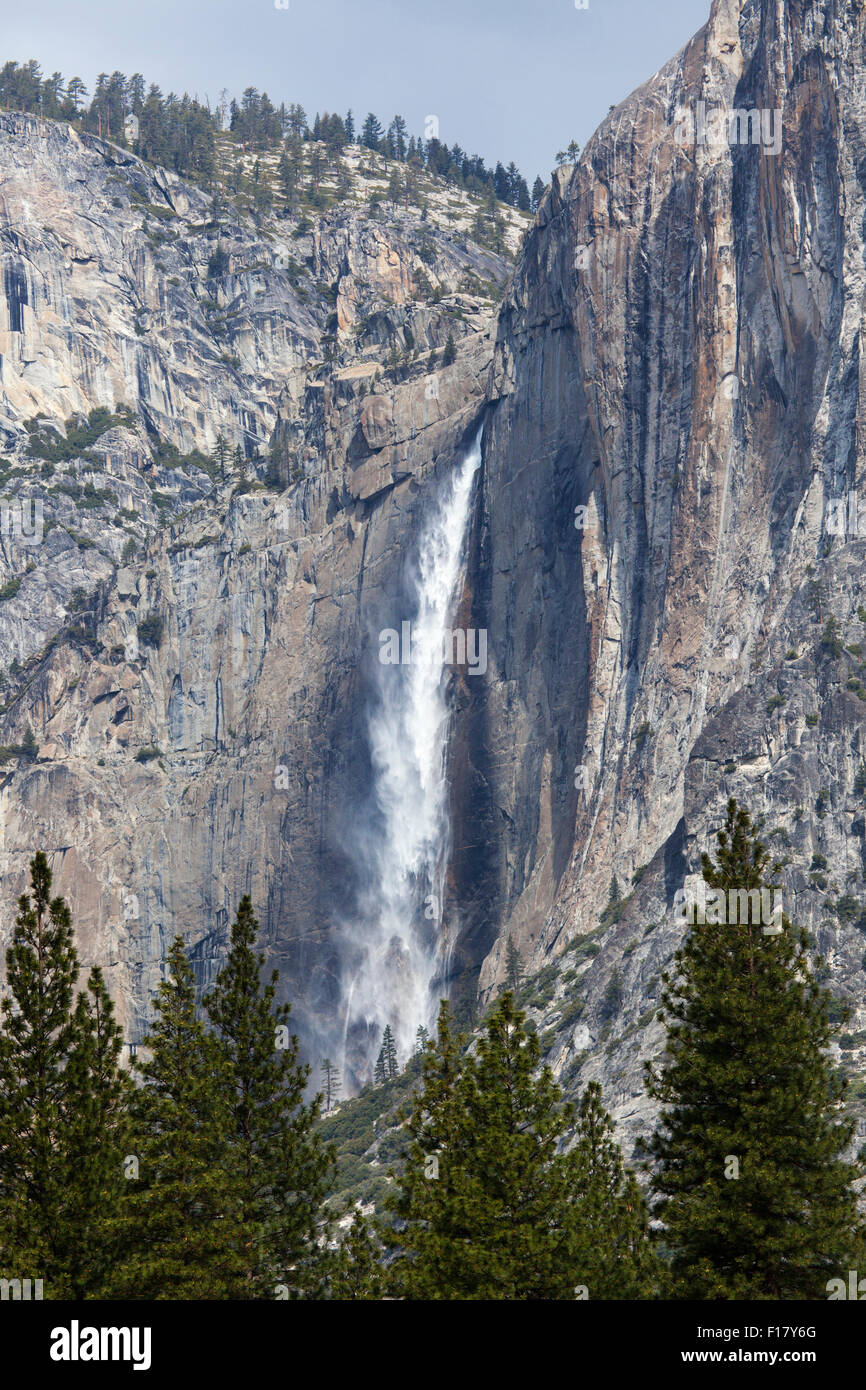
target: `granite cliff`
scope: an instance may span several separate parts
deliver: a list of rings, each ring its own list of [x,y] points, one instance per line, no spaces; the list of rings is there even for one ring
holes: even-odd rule
[[[339,925],[356,910],[358,855],[345,847],[371,780],[366,713],[379,629],[400,619],[409,541],[429,508],[428,487],[450,471],[481,410],[492,358],[494,315],[510,263],[527,220],[504,205],[497,211],[430,176],[402,206],[387,196],[388,160],[354,146],[341,159],[342,195],[317,216],[243,217],[236,207],[70,126],[10,113],[0,116],[3,275],[2,386],[4,521],[0,578],[0,661],[4,674],[1,869],[8,894],[21,890],[34,843],[50,849],[58,886],[73,905],[84,956],[105,964],[131,1043],[141,1037],[169,938],[179,929],[190,943],[201,984],[212,978],[239,895],[251,892],[307,1049],[333,1045],[344,991]]]
[[[444,917],[456,927],[450,989],[463,1008],[485,1003],[502,983],[509,935],[529,977],[522,993],[566,1088],[598,1076],[624,1137],[647,1127],[640,1062],[659,1046],[659,978],[679,940],[673,894],[690,882],[730,794],[764,817],[791,914],[813,930],[834,991],[855,1009],[845,1047],[863,1101],[866,814],[863,547],[850,499],[863,495],[860,335],[863,318],[866,117],[863,13],[843,4],[716,0],[706,27],[663,69],[610,113],[574,166],[559,168],[526,235],[513,213],[501,254],[475,240],[473,210],[432,189],[427,212],[368,201],[377,173],[359,151],[352,196],[310,225],[216,216],[207,195],[107,144],[24,116],[0,115],[3,278],[0,335],[5,496],[44,496],[46,533],[38,546],[3,537],[0,661],[7,669],[0,858],[5,902],[20,888],[31,851],[45,846],[81,929],[86,958],[104,963],[131,1035],[141,1031],[170,934],[187,936],[203,984],[213,976],[238,896],[250,891],[309,1054],[334,1044],[345,990],[339,922],[353,914],[359,863],[350,848],[372,775],[366,725],[378,631],[393,624],[406,597],[407,556],[437,492],[481,423],[485,429],[455,623],[487,633],[487,671],[477,680],[453,670],[448,768],[451,828]],[[242,455],[245,478],[226,479],[212,462],[221,437]]]
[[[469,577],[477,612],[489,615],[491,656],[485,692],[464,713],[464,825],[483,826],[483,840],[463,868],[464,894],[490,933],[480,981],[484,998],[504,976],[504,944],[510,932],[536,976],[533,997],[550,1060],[565,1080],[601,1078],[623,1132],[645,1130],[649,1111],[639,1065],[661,1042],[659,979],[682,933],[670,910],[677,890],[692,885],[730,795],[764,818],[789,911],[813,931],[832,989],[854,1009],[845,1048],[863,1102],[864,864],[864,548],[851,500],[863,493],[861,338],[864,288],[863,15],[841,4],[717,3],[705,28],[649,82],[611,112],[573,169],[558,172],[535,221],[499,319],[486,430],[486,462]],[[624,900],[608,903],[613,874]]]

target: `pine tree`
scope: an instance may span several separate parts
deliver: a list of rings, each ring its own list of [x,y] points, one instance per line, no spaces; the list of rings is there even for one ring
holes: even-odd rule
[[[319,194],[319,184],[325,168],[325,161],[323,153],[319,147],[315,147],[310,151],[309,164],[309,168],[312,187],[311,193]]]
[[[510,198],[510,185],[508,173],[500,161],[496,163],[494,174],[494,189],[496,198],[503,202],[508,202]]]
[[[537,176],[533,185],[531,200],[531,210],[536,212],[545,191],[545,185],[540,176]]]
[[[339,1247],[328,1283],[327,1295],[329,1299],[342,1301],[379,1300],[384,1296],[385,1283],[383,1270],[381,1266],[382,1251],[372,1223],[356,1210],[351,1224]]]
[[[522,970],[519,953],[513,942],[513,938],[510,934],[507,939],[506,952],[506,983],[508,989],[515,993],[520,989]]]
[[[213,460],[219,469],[221,478],[225,479],[227,471],[227,465],[230,453],[228,444],[221,432],[220,432],[217,437],[213,453]]]
[[[475,1229],[474,1248],[463,1272],[471,1297],[513,1300],[574,1297],[576,1237],[570,1179],[572,1164],[557,1150],[573,1119],[573,1107],[561,1106],[561,1094],[548,1067],[538,1072],[540,1046],[536,1034],[525,1032],[523,1012],[514,1007],[512,994],[504,992],[478,1044],[477,1054],[465,1068],[460,1085],[461,1111],[460,1156],[463,1169],[462,1204]]]
[[[442,361],[441,365],[444,367],[451,365],[456,359],[456,348],[453,333],[449,332],[443,352]]]
[[[390,175],[387,194],[388,200],[396,204],[402,200],[404,195],[404,185],[400,170],[397,168],[393,168]]]
[[[390,157],[401,162],[405,161],[407,150],[407,126],[404,118],[397,114],[393,119],[387,133],[387,152]]]
[[[361,135],[361,144],[374,151],[379,151],[382,138],[382,127],[375,114],[370,112],[365,119]]]
[[[72,104],[76,113],[81,105],[82,106],[88,94],[86,86],[80,77],[74,75],[67,85],[67,98]]]
[[[410,203],[418,204],[420,199],[420,190],[416,174],[414,168],[409,166],[406,170],[403,182],[404,206],[408,211]]]
[[[665,1243],[671,1250],[670,1296],[689,1299],[816,1299],[825,1297],[828,1279],[844,1275],[864,1253],[852,1182],[860,1171],[841,1157],[853,1134],[853,1122],[839,1118],[846,1087],[827,1057],[827,1046],[839,1028],[830,1023],[831,995],[817,984],[808,955],[809,937],[783,916],[780,934],[767,934],[750,910],[733,914],[751,921],[693,926],[676,957],[677,977],[664,976],[663,1010],[668,1022],[667,1051],[659,1070],[647,1067],[650,1094],[664,1105],[650,1151],[659,1164],[653,1180]],[[718,862],[702,855],[703,878],[713,890],[738,892],[763,888],[769,856],[746,809],[730,800],[725,826],[718,834]]]
[[[659,1271],[649,1236],[649,1212],[634,1174],[624,1169],[621,1152],[615,1140],[612,1119],[603,1107],[601,1086],[590,1081],[581,1099],[577,1119],[576,1142],[569,1155],[574,1168],[579,1246],[576,1283],[585,1287],[590,1300],[627,1300],[653,1297]]]
[[[465,1040],[455,1035],[449,1005],[443,1000],[439,1012],[436,1044],[422,1056],[422,1087],[414,1096],[412,1110],[405,1123],[408,1143],[401,1172],[391,1174],[395,1181],[386,1198],[386,1207],[397,1223],[380,1227],[380,1236],[394,1259],[389,1267],[387,1281],[391,1296],[416,1300],[461,1297],[453,1291],[460,1274],[460,1251],[452,1248],[466,1232],[454,1210],[459,1199],[460,1161],[450,1162],[458,1147],[458,1085],[463,1068],[462,1051]]]
[[[111,1279],[112,1266],[120,1256],[116,1221],[125,1192],[123,1162],[128,1148],[129,1112],[133,1089],[129,1076],[121,1070],[122,1032],[115,1020],[112,1002],[99,967],[92,968],[85,991],[79,994],[74,1019],[77,1038],[67,1068],[69,1104],[65,1128],[68,1185],[73,1195],[66,1262],[75,1299],[100,1295]]]
[[[68,906],[62,898],[51,896],[52,875],[45,854],[39,851],[30,863],[31,889],[20,897],[13,939],[6,956],[8,994],[3,999],[0,1029],[0,1278],[43,1278],[48,1298],[86,1297],[100,1287],[100,1251],[117,1192],[118,1153],[125,1089],[117,1073],[119,1041],[110,1003],[98,970],[91,973],[87,995],[72,1006],[79,969]]]
[[[418,1056],[424,1053],[429,1041],[429,1033],[426,1027],[419,1025],[416,1031],[415,1056]]]
[[[374,1084],[379,1085],[384,1084],[387,1078],[384,1048],[381,1047],[375,1064],[374,1073]]]
[[[621,891],[615,873],[611,878],[609,889],[608,907],[616,906],[621,900]]]
[[[294,206],[297,189],[298,177],[298,165],[296,159],[290,159],[285,151],[281,153],[278,168],[278,173],[287,207],[291,210]]]
[[[157,1017],[142,1045],[152,1052],[149,1060],[135,1064],[143,1082],[133,1101],[132,1153],[138,1174],[129,1178],[119,1232],[125,1252],[109,1283],[108,1297],[153,1300],[232,1298],[246,1273],[246,1260],[241,1256],[242,1213],[234,1175],[227,1170],[226,1155],[233,1120],[227,1102],[229,1083],[224,1055],[196,1017],[194,980],[181,937],[176,938],[167,956],[169,978],[161,984],[155,1004]]]
[[[437,1045],[424,1054],[421,1085],[405,1127],[408,1139],[403,1170],[397,1174],[387,1204],[397,1223],[379,1231],[391,1254],[388,1279],[392,1295],[410,1299],[575,1299],[577,1287],[585,1283],[591,1297],[645,1297],[651,1285],[646,1213],[633,1176],[626,1176],[597,1092],[586,1096],[573,1152],[561,1151],[575,1118],[547,1066],[539,1071],[540,1045],[507,991],[496,1004],[474,1056],[464,1054],[453,1032],[447,1004],[440,1011]]]
[[[329,1112],[336,1099],[341,1085],[338,1071],[328,1058],[322,1060],[321,1069],[325,1111]]]
[[[382,1054],[386,1079],[394,1079],[399,1073],[399,1069],[395,1043],[390,1025],[386,1025],[382,1039]]]
[[[290,1007],[275,1003],[279,972],[274,970],[264,988],[259,977],[265,960],[255,949],[259,928],[249,896],[242,898],[231,933],[230,953],[211,994],[204,999],[204,1008],[214,1027],[221,1059],[220,1078],[227,1083],[224,1100],[232,1118],[224,1160],[239,1207],[241,1231],[237,1251],[243,1271],[235,1282],[231,1298],[271,1297],[277,1284],[288,1286],[294,1296],[314,1293],[323,1278],[323,1258],[319,1243],[322,1207],[332,1175],[333,1159],[316,1134],[321,1095],[307,1105],[304,1095],[310,1069],[298,1063],[298,1039],[288,1033]]]

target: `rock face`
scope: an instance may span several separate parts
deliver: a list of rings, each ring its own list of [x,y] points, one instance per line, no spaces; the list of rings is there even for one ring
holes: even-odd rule
[[[207,276],[217,241],[261,258],[278,236],[246,225],[209,231],[199,191],[175,187],[135,162],[119,177],[177,213],[177,238],[159,257],[179,283],[170,294],[152,268],[156,252],[127,209],[102,202],[92,237],[99,263],[76,269],[87,239],[52,229],[68,179],[56,149],[64,130],[7,115],[2,147],[15,177],[31,144],[42,162],[32,230],[3,183],[6,320],[0,321],[6,434],[28,487],[22,417],[128,401],[142,422],[99,442],[144,519],[128,526],[147,554],[119,568],[125,532],[102,527],[95,552],[52,529],[16,593],[0,604],[3,652],[39,659],[15,682],[2,741],[20,744],[29,721],[41,746],[36,761],[10,760],[2,788],[4,901],[18,890],[32,849],[49,847],[92,956],[106,962],[130,1027],[141,1028],[170,933],[187,935],[205,982],[219,961],[236,898],[250,891],[310,1053],[333,1037],[343,986],[335,925],[354,897],[346,840],[371,773],[363,732],[372,637],[399,609],[407,551],[436,483],[482,418],[485,442],[457,623],[488,632],[487,676],[452,679],[450,912],[462,925],[453,965],[455,995],[486,1000],[502,982],[509,934],[535,978],[528,997],[550,1060],[568,1089],[598,1076],[625,1136],[636,1137],[648,1120],[639,1064],[659,1046],[658,981],[681,936],[670,910],[734,794],[766,819],[790,914],[813,929],[835,992],[853,1005],[849,1061],[862,1070],[866,844],[864,550],[866,518],[861,406],[866,115],[862,14],[839,4],[715,2],[706,28],[603,123],[574,168],[558,169],[524,244],[497,321],[474,285],[505,279],[503,260],[457,233],[397,210],[372,222],[346,207],[294,240],[295,284],[279,267]],[[159,435],[180,450],[212,449],[218,434],[242,444],[257,478],[256,441],[269,442],[283,491],[235,490],[157,453],[150,487],[134,457]],[[388,350],[440,347],[456,327],[457,360],[431,377],[422,363],[371,388]],[[121,152],[77,144],[74,159],[107,192]],[[90,590],[81,637],[64,628],[73,587]],[[721,112],[742,112],[737,143],[719,129]],[[614,874],[627,900],[603,915]],[[92,348],[71,340],[78,320],[91,322]],[[449,296],[419,294],[422,268]],[[861,499],[863,539],[845,502],[850,493]],[[159,645],[148,645],[148,616],[163,620]],[[210,346],[216,317],[229,358]],[[88,461],[75,463],[76,481],[97,478]],[[129,336],[135,303],[145,332]]]
[[[504,976],[504,943],[511,932],[531,969],[548,966],[598,924],[612,875],[635,892],[614,926],[599,935],[602,951],[566,986],[552,969],[538,1022],[551,1029],[549,1056],[563,1076],[601,1077],[620,1121],[645,1119],[639,1063],[658,1044],[658,975],[680,938],[670,912],[674,892],[696,871],[731,794],[765,817],[791,913],[813,929],[836,991],[855,1006],[850,1031],[864,1040],[864,777],[863,603],[864,545],[856,530],[832,536],[833,500],[864,492],[861,340],[864,290],[863,16],[835,3],[774,5],[716,0],[707,27],[649,82],[610,114],[572,171],[558,173],[542,205],[500,316],[486,430],[486,466],[469,577],[474,621],[490,626],[488,680],[463,713],[460,817],[471,849],[459,865],[459,884],[490,947],[480,978],[487,995]],[[743,112],[739,144],[717,136],[716,111]],[[745,143],[749,110],[759,143]],[[576,994],[584,999],[580,1025],[573,1027]]]
[[[453,465],[482,408],[493,347],[494,301],[509,271],[506,259],[466,237],[479,202],[431,181],[426,210],[362,203],[384,162],[368,154],[345,203],[305,227],[297,217],[253,223],[228,210],[215,225],[211,200],[119,149],[57,125],[6,114],[0,118],[6,299],[0,310],[3,381],[0,416],[10,458],[1,465],[7,507],[0,573],[0,667],[6,680],[0,805],[4,901],[22,890],[32,849],[45,846],[74,913],[84,958],[105,964],[130,1041],[141,1037],[169,939],[178,931],[188,939],[202,986],[218,967],[238,898],[250,891],[306,1049],[332,1046],[345,988],[337,927],[354,906],[353,862],[344,845],[370,781],[365,712],[379,629],[399,624],[410,544],[438,481]],[[40,504],[43,522],[32,545],[20,523]],[[514,243],[523,215],[510,211],[503,239]],[[23,756],[29,730],[36,735],[38,756]]]

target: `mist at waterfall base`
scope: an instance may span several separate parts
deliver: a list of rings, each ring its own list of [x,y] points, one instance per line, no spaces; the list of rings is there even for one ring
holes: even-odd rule
[[[440,485],[408,562],[407,589],[409,612],[395,613],[392,627],[399,632],[408,618],[411,625],[411,658],[394,665],[377,663],[375,689],[367,726],[372,774],[369,814],[356,822],[351,850],[361,887],[353,920],[343,924],[342,1006],[344,1013],[340,1067],[346,1095],[371,1080],[385,1025],[390,1023],[401,1067],[414,1050],[418,1025],[432,1029],[440,997],[447,995],[447,974],[458,923],[444,918],[444,888],[449,849],[449,815],[446,767],[449,725],[446,656],[453,613],[456,607],[475,477],[481,461],[481,430],[469,449]]]

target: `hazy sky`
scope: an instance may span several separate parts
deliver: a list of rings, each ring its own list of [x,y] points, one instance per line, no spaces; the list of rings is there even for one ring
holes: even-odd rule
[[[37,58],[45,71],[81,76],[90,88],[98,71],[139,71],[165,91],[187,91],[216,105],[222,88],[237,96],[249,85],[267,91],[274,103],[300,101],[311,120],[315,111],[353,109],[357,118],[372,109],[386,125],[396,111],[420,134],[427,115],[438,115],[441,138],[483,155],[487,162],[514,160],[531,182],[538,172],[546,181],[558,150],[574,137],[582,146],[609,109],[660,67],[705,23],[711,0],[589,0],[589,9],[577,10],[572,0],[290,0],[283,10],[271,0],[43,0],[37,4],[0,0],[1,60]]]

